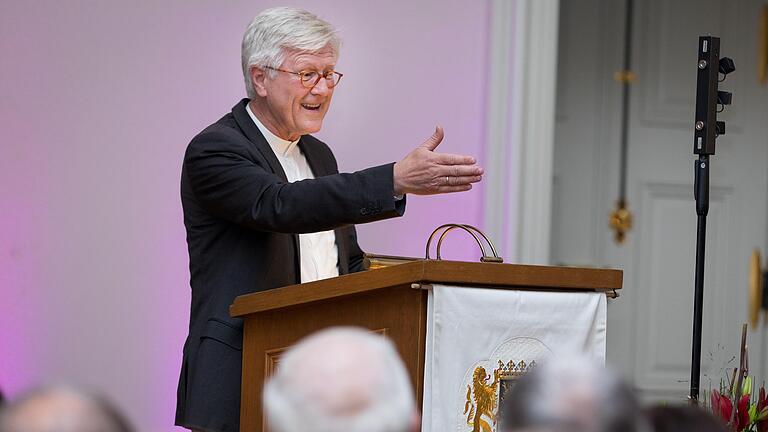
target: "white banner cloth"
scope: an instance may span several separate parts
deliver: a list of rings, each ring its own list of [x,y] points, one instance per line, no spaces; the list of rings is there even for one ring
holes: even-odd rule
[[[483,367],[492,382],[494,370],[499,368],[499,362],[539,361],[552,354],[585,353],[601,363],[605,363],[606,337],[606,297],[604,293],[584,292],[550,292],[458,287],[434,285],[429,294],[425,364],[422,432],[472,431],[472,426],[467,424],[466,406],[468,399],[467,389],[472,382],[473,373],[478,366]]]

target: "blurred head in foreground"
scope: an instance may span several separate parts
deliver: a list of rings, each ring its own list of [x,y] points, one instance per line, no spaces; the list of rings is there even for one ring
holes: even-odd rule
[[[111,404],[96,396],[73,389],[61,387],[54,387],[34,390],[12,401],[0,410],[0,432],[129,432],[133,430],[126,421]]]
[[[726,426],[709,412],[699,407],[687,406],[671,406],[656,406],[651,408],[646,411],[646,416],[653,432],[728,432]]]
[[[404,432],[418,429],[418,417],[411,385],[404,365],[391,342],[384,337],[363,329],[347,327],[336,327],[319,332],[304,339],[291,348],[281,357],[277,373],[265,384],[263,399],[265,413],[271,432]]]
[[[644,430],[642,415],[638,402],[632,390],[613,373],[585,357],[566,357],[552,358],[541,365],[518,381],[501,408],[501,430],[505,432],[517,431],[580,432],[628,432]]]

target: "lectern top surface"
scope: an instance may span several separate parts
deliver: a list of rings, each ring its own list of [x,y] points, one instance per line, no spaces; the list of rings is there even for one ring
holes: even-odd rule
[[[562,291],[598,291],[609,292],[621,289],[623,274],[622,270],[524,265],[513,264],[483,263],[437,260],[420,260],[378,269],[366,271],[308,283],[288,286],[241,296],[230,306],[230,316],[241,317],[245,315],[375,290],[414,284],[439,284],[485,287],[504,289],[528,289]]]

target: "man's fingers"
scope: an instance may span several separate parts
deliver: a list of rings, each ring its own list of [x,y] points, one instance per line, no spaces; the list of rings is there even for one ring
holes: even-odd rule
[[[446,176],[443,183],[447,186],[455,186],[466,185],[479,182],[482,180],[482,176],[478,175],[471,175],[467,176]]]
[[[444,134],[443,128],[440,126],[436,126],[435,132],[421,145],[423,147],[432,152],[440,143],[443,140]]]
[[[464,184],[466,185],[448,186],[443,186],[438,189],[437,193],[450,193],[468,191],[472,189],[472,185],[470,184]]]
[[[450,165],[448,166],[441,166],[439,170],[439,175],[446,176],[456,177],[469,176],[478,176],[484,174],[484,169],[476,165]]]
[[[435,153],[434,156],[435,156],[434,160],[437,164],[444,165],[471,165],[476,163],[475,158],[471,156],[452,154],[447,154]]]

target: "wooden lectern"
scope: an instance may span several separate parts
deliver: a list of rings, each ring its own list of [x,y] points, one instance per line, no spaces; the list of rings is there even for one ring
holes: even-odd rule
[[[429,260],[420,260],[403,264],[240,296],[230,307],[230,315],[244,319],[243,364],[241,413],[241,431],[263,431],[261,395],[263,382],[275,369],[282,353],[299,339],[322,328],[339,325],[361,326],[386,335],[393,340],[409,371],[420,407],[422,398],[427,317],[427,290],[432,283],[491,287],[501,289],[569,291],[601,291],[612,297],[622,286],[622,271],[618,270],[556,267]]]

